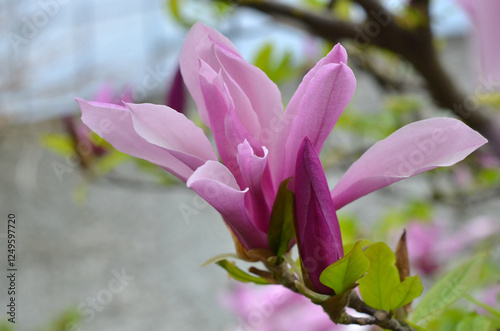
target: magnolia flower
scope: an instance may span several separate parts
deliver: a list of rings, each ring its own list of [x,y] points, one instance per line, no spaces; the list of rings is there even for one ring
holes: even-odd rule
[[[259,69],[245,61],[230,41],[214,29],[198,23],[189,31],[181,51],[180,66],[183,78],[197,105],[201,119],[212,130],[218,155],[201,129],[182,114],[167,106],[125,103],[121,106],[77,99],[81,109],[83,122],[120,151],[159,165],[185,182],[220,213],[236,238],[236,244],[247,250],[257,248],[269,248],[267,237],[271,210],[279,185],[283,180],[294,177],[298,151],[305,137],[318,153],[330,132],[353,95],[356,83],[353,73],[347,65],[347,53],[339,43],[307,73],[284,112],[280,93],[276,85]],[[336,209],[368,193],[397,181],[436,167],[454,164],[487,141],[461,122],[451,119],[433,119],[412,124],[401,129],[385,140],[375,145],[350,168],[332,192],[333,203]]]

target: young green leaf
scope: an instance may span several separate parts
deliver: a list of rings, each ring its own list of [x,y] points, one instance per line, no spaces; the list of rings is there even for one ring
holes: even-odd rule
[[[403,281],[393,289],[390,298],[390,307],[392,311],[393,311],[400,307],[404,306],[412,301],[421,295],[423,291],[423,287],[420,279],[418,275],[410,277],[406,277]]]
[[[235,265],[226,260],[222,260],[215,263],[217,264],[223,268],[228,272],[230,276],[239,281],[244,282],[251,282],[256,284],[263,285],[269,284],[269,282],[263,278],[250,275],[240,269]]]
[[[67,157],[70,155],[74,155],[76,154],[75,150],[75,146],[73,141],[70,136],[63,134],[50,133],[44,135],[41,139],[42,146],[59,155],[63,157]]]
[[[453,270],[449,272],[434,285],[429,291],[420,301],[411,317],[412,322],[424,327],[431,320],[435,318],[448,306],[462,297],[476,284],[479,279],[482,268],[487,255],[480,254]]]
[[[266,43],[258,52],[254,61],[254,65],[261,69],[263,71],[267,73],[271,70],[271,56],[273,48],[272,44],[268,43]]]
[[[353,249],[343,257],[328,267],[321,273],[320,278],[321,283],[333,289],[336,294],[341,294],[349,288],[366,273],[370,266],[370,262],[364,253],[360,245],[362,241],[355,242],[355,244]]]
[[[354,242],[346,243],[348,244],[343,245],[343,248],[344,252],[349,252],[356,246],[354,245],[358,245],[363,249],[368,246],[372,244],[372,242],[366,239],[361,239]],[[342,225],[341,228],[342,230]]]
[[[458,324],[456,331],[486,331],[490,330],[491,322],[486,316],[478,315],[474,313],[470,314]]]
[[[398,271],[395,265],[396,258],[393,252],[385,243],[380,242],[372,245],[367,248],[364,253],[370,262],[370,267],[364,277],[359,280],[359,289],[365,303],[374,308],[389,311],[392,309],[390,299],[394,288],[400,284]]]
[[[226,253],[224,254],[220,254],[213,257],[204,262],[201,266],[202,267],[208,266],[209,265],[213,263],[216,263],[220,261],[225,260],[228,258],[240,259],[240,258],[237,254],[233,253]]]
[[[294,228],[293,224],[294,212],[294,193],[287,188],[289,180],[288,178],[281,183],[276,197],[273,206],[271,214],[270,226],[268,232],[268,240],[271,250],[278,256],[283,255],[288,249],[291,241],[294,237]]]
[[[131,157],[123,153],[113,149],[107,154],[96,161],[95,165],[95,169],[98,174],[103,175],[109,172],[114,169],[118,166],[126,161],[131,159]]]

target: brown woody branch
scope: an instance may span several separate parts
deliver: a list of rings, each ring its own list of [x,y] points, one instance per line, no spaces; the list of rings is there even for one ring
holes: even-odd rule
[[[243,6],[252,8],[277,18],[286,19],[288,23],[300,24],[312,33],[330,41],[336,42],[342,39],[353,40],[359,48],[372,45],[387,49],[407,60],[424,80],[428,91],[436,104],[451,111],[472,128],[478,131],[488,139],[491,147],[497,155],[500,155],[500,131],[497,124],[492,120],[492,116],[484,109],[467,101],[467,95],[457,87],[454,80],[443,67],[433,43],[434,40],[428,23],[411,30],[398,25],[397,21],[392,13],[375,0],[355,0],[364,10],[368,17],[367,21],[361,24],[357,24],[339,19],[328,13],[317,13],[278,2],[266,0],[231,0],[230,2]],[[370,27],[370,22],[372,26],[377,22],[381,28],[360,43],[360,37],[363,32]],[[428,14],[428,0],[417,0],[410,2],[414,7],[422,9],[424,15]],[[387,18],[385,22],[380,22],[381,18]]]

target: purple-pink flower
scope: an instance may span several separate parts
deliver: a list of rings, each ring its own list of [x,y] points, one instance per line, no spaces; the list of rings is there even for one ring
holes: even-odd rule
[[[127,103],[121,106],[77,99],[82,111],[82,119],[89,127],[119,150],[159,165],[179,178],[219,211],[232,232],[245,249],[269,248],[267,237],[271,210],[280,182],[295,176],[299,148],[307,136],[310,146],[306,154],[319,153],[327,137],[354,93],[356,82],[352,71],[347,65],[347,53],[339,43],[307,73],[290,101],[284,113],[280,93],[277,87],[261,70],[245,61],[230,41],[214,29],[198,23],[192,27],[183,45],[180,58],[180,68],[185,83],[196,103],[201,119],[212,130],[218,155],[202,130],[182,114],[167,106]],[[336,209],[366,194],[397,181],[436,167],[455,164],[487,141],[460,121],[446,118],[438,118],[414,123],[399,130],[367,151],[345,174],[331,193],[331,204]],[[304,168],[319,167],[309,164],[309,157],[304,157]],[[336,222],[330,216],[331,210],[323,222]],[[310,188],[315,195],[317,185],[313,183]],[[320,212],[324,205],[318,202]]]

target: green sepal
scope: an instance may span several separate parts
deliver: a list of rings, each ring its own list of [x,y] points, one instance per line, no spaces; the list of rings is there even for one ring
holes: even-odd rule
[[[220,266],[226,270],[232,278],[239,281],[249,283],[249,282],[254,283],[260,285],[265,285],[270,284],[268,281],[263,278],[259,277],[253,276],[243,271],[237,267],[237,266],[230,262],[226,260],[221,260],[216,262],[216,264]]]
[[[325,269],[320,276],[320,282],[334,290],[336,294],[341,294],[354,285],[366,272],[370,266],[370,262],[363,252],[361,245],[364,241],[357,241],[352,249],[343,257]]]
[[[295,201],[295,196],[293,192],[288,189],[288,184],[290,179],[285,179],[280,185],[273,206],[271,213],[269,230],[268,231],[268,242],[271,249],[278,257],[282,256],[288,250],[291,241],[294,237],[294,233]]]

